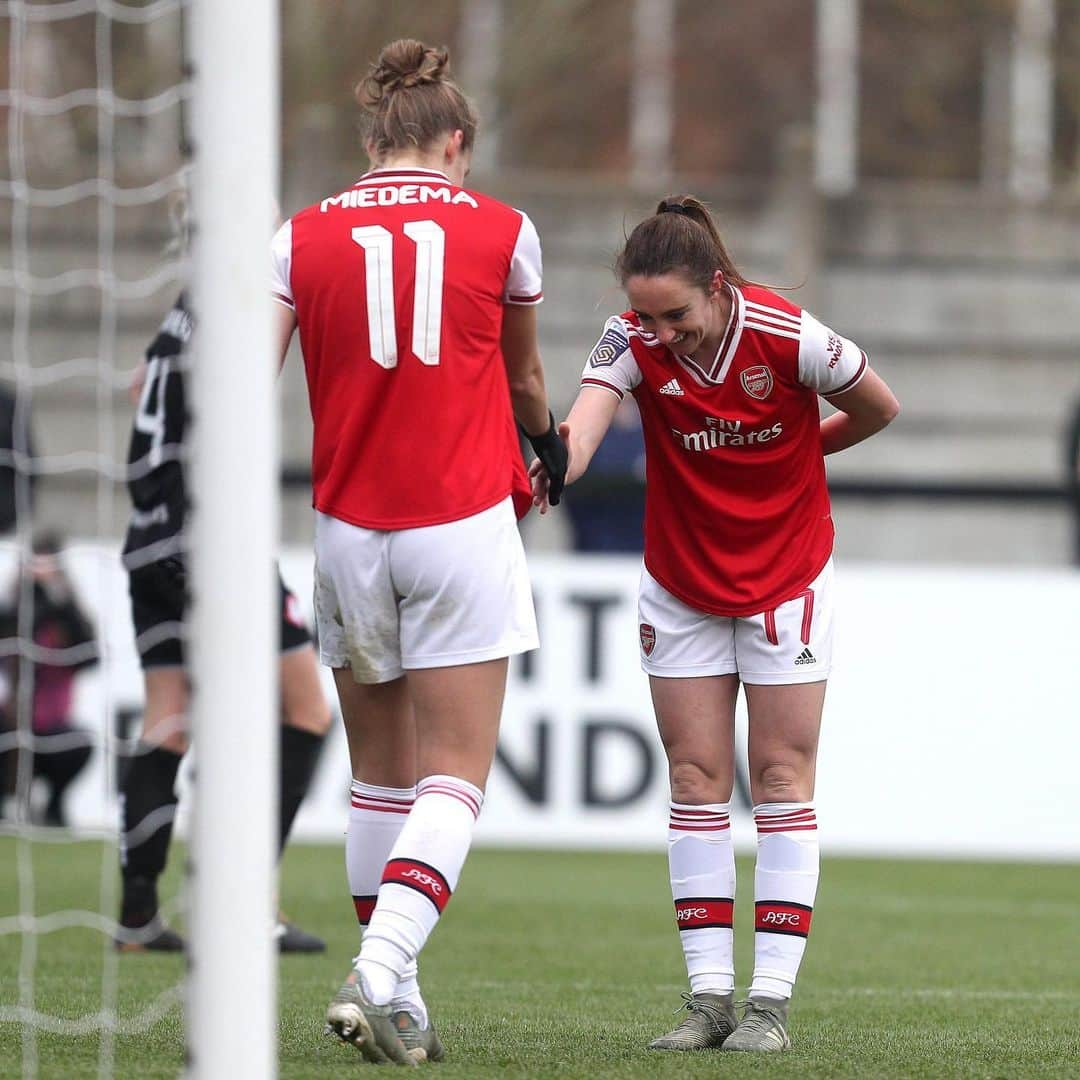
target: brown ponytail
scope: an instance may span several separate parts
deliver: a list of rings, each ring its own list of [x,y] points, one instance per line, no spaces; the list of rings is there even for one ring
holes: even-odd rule
[[[376,161],[391,152],[414,148],[425,151],[440,135],[458,130],[464,132],[463,149],[472,149],[479,120],[473,106],[449,76],[449,54],[446,48],[437,49],[412,39],[399,39],[386,46],[366,77],[356,87],[356,98],[366,112],[365,141]]]
[[[654,215],[641,222],[631,233],[616,260],[615,271],[622,287],[633,276],[651,277],[673,272],[682,274],[694,285],[709,291],[716,270],[722,271],[726,280],[736,285],[753,284],[738,271],[721,238],[711,214],[701,201],[690,195],[674,195],[661,200]]]

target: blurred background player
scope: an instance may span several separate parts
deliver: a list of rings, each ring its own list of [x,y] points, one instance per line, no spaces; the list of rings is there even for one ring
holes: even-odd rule
[[[615,267],[632,310],[608,320],[583,372],[581,392],[560,432],[571,442],[570,482],[586,469],[626,393],[633,394],[641,411],[647,460],[644,566],[639,591],[640,649],[670,770],[669,864],[672,892],[691,987],[684,1022],[650,1044],[651,1049],[768,1051],[788,1048],[788,1005],[810,927],[819,868],[814,782],[818,738],[832,646],[832,524],[823,457],[854,445],[885,427],[899,411],[897,401],[858,347],[788,301],[746,280],[736,269],[705,205],[688,195],[667,199],[631,233]],[[743,1017],[735,1017],[732,928],[736,874],[729,819],[735,765],[734,720],[739,681],[744,683],[749,717],[749,769],[758,847],[755,879],[755,969]],[[531,468],[542,510],[544,477],[538,462]],[[839,412],[819,421],[819,394]]]
[[[48,795],[41,813],[32,812],[31,819],[50,826],[66,826],[64,799],[69,787],[89,761],[92,753],[92,735],[75,725],[72,714],[76,674],[98,663],[99,655],[94,626],[82,607],[61,559],[62,542],[58,534],[48,533],[35,538],[31,558],[24,563],[24,571],[12,583],[5,608],[0,612],[0,637],[16,641],[22,632],[29,632],[36,653],[27,663],[16,650],[3,658],[3,727],[9,731],[17,729],[21,679],[28,674],[33,686],[30,692],[31,728],[35,741],[32,757],[32,779],[43,781]],[[6,796],[14,793],[18,758],[17,751],[9,750],[0,755],[0,776]]]
[[[20,396],[8,383],[0,382],[0,536],[13,532],[17,528],[19,512],[32,513],[36,485],[34,435],[32,430],[28,395]]]
[[[129,489],[134,507],[122,555],[129,574],[132,613],[144,679],[145,703],[140,741],[121,783],[121,864],[123,888],[118,947],[127,950],[180,950],[184,942],[159,917],[158,879],[165,867],[177,800],[174,787],[180,761],[187,748],[187,711],[190,688],[184,664],[183,622],[189,599],[182,529],[187,506],[183,460],[187,416],[184,383],[193,319],[182,294],[163,322],[132,384],[132,398],[137,407],[129,450]],[[299,806],[312,780],[331,715],[319,681],[317,659],[295,598],[281,581],[280,651],[281,717],[279,851],[283,849]],[[281,952],[322,951],[324,942],[279,917],[275,931]]]
[[[314,426],[312,466],[316,515],[316,614],[322,661],[333,668],[345,723],[354,777],[346,859],[357,916],[366,927],[354,969],[328,1009],[329,1028],[372,1060],[439,1059],[443,1052],[417,985],[416,958],[457,885],[495,750],[509,656],[537,647],[531,592],[511,495],[524,479],[515,416],[552,478],[552,501],[557,503],[567,459],[550,414],[536,332],[536,305],[541,299],[541,256],[536,230],[524,213],[463,187],[478,124],[474,109],[447,74],[448,53],[413,40],[388,44],[357,93],[367,113],[366,149],[374,167],[351,188],[299,213],[280,230],[273,243],[282,361],[295,328],[299,327]]]

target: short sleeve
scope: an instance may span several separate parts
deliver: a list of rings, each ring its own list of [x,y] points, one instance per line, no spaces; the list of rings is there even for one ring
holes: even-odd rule
[[[272,239],[271,244],[271,295],[274,300],[291,309],[296,308],[291,287],[292,224],[290,219],[282,225]]]
[[[798,378],[801,383],[824,396],[837,394],[853,388],[864,375],[868,365],[866,354],[853,342],[837,334],[808,312],[802,311],[798,365]]]
[[[503,299],[505,303],[524,305],[536,305],[543,299],[542,282],[542,260],[540,242],[536,228],[526,214],[517,210],[522,219],[511,261],[510,269]]]
[[[613,316],[606,321],[603,333],[592,350],[583,370],[581,381],[582,386],[596,386],[613,392],[621,399],[625,394],[633,391],[641,383],[642,375],[631,349],[627,324],[621,316]]]

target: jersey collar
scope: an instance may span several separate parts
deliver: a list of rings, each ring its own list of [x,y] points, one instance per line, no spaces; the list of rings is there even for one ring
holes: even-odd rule
[[[354,186],[374,181],[380,181],[386,179],[398,180],[412,178],[450,183],[449,177],[441,171],[416,167],[404,169],[400,168],[379,168],[373,169],[362,175]]]
[[[732,303],[728,324],[720,344],[711,364],[707,369],[688,356],[675,354],[678,361],[702,385],[718,385],[724,382],[731,365],[741,337],[745,314],[745,300],[740,290],[729,282],[725,281],[723,286],[728,290]]]

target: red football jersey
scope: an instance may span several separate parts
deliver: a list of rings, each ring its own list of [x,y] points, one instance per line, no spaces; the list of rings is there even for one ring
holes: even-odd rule
[[[641,413],[646,451],[645,564],[655,580],[690,606],[715,615],[743,616],[768,610],[798,594],[817,576],[831,554],[834,533],[820,440],[818,394],[826,396],[854,387],[868,367],[865,353],[808,314],[765,288],[726,286],[732,299],[732,316],[722,344],[708,370],[672,351],[643,329],[633,312],[610,318],[584,369],[582,384],[634,395]]]
[[[440,172],[411,169],[370,171],[350,189],[301,211],[280,229],[273,241],[272,294],[296,311],[314,425],[312,463],[315,508],[329,515],[369,529],[400,529],[437,524],[470,516],[527,489],[500,345],[503,304],[537,304],[542,298],[540,245],[528,216],[487,196],[455,186]]]

